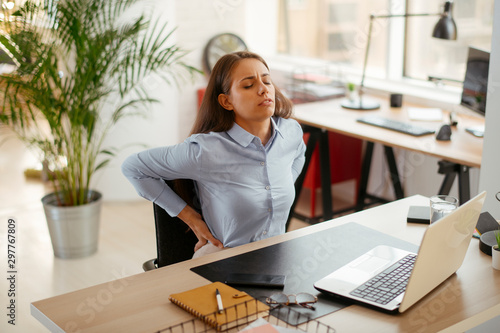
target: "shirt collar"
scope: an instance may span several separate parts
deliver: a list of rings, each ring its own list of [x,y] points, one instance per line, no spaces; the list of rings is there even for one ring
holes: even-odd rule
[[[245,130],[236,123],[234,123],[231,129],[226,132],[232,138],[239,144],[244,147],[247,147],[256,137]],[[272,134],[269,142],[273,141],[277,132],[283,139],[283,135],[276,123],[273,116],[271,118]]]

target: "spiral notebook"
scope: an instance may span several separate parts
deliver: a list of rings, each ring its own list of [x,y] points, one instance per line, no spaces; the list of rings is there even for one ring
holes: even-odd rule
[[[220,331],[224,331],[240,325],[246,323],[250,322],[268,314],[269,306],[255,299],[251,296],[243,292],[229,286],[221,282],[214,282],[210,284],[183,292],[169,295],[169,300],[208,324]],[[224,309],[220,314],[218,308],[216,297],[216,290],[218,289],[222,298],[222,302]]]

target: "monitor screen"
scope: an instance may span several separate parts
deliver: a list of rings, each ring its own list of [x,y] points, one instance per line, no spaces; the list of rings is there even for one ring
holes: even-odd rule
[[[483,115],[485,114],[486,99],[488,78],[488,74],[490,53],[486,51],[471,47],[469,46],[465,77],[463,84],[463,88],[461,100],[461,105],[466,107]]]

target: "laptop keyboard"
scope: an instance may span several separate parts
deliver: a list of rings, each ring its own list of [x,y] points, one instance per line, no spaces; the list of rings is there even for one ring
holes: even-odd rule
[[[394,120],[372,115],[359,118],[357,121],[363,123],[380,127],[384,128],[415,136],[420,136],[433,133],[436,131],[413,124]]]
[[[405,291],[406,287],[417,256],[412,254],[410,254],[400,260],[359,287],[351,292],[350,294],[370,301],[385,305]]]

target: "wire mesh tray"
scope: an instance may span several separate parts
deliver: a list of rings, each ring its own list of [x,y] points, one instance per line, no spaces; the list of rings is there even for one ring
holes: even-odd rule
[[[218,330],[197,317],[160,330],[156,333],[201,333],[224,332],[232,333],[235,332],[243,332],[246,330],[253,333],[274,331],[286,333],[295,331],[299,332],[318,333],[336,333],[335,329],[314,319],[310,319],[309,316],[294,310],[289,306],[278,306],[257,315],[253,311],[253,314],[247,315],[248,307],[242,307],[247,310],[242,310],[241,305],[226,308],[224,312],[239,311],[247,311],[247,312],[237,317],[240,318],[233,322],[230,328]],[[265,328],[269,326],[269,323],[275,330],[266,330]],[[216,316],[215,312],[205,317]]]

